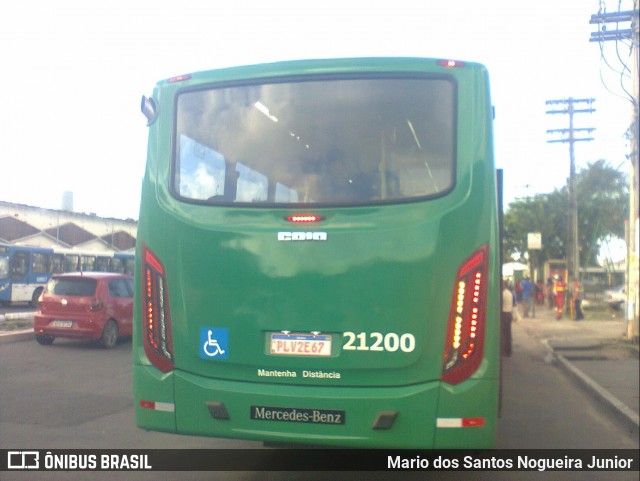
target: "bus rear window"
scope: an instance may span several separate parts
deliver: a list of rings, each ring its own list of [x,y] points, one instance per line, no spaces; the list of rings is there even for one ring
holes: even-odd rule
[[[455,85],[446,78],[380,78],[320,80],[240,86],[185,92],[178,96],[173,184],[173,191],[182,199],[219,204],[269,204],[342,205],[387,203],[441,195],[452,188],[455,180]]]

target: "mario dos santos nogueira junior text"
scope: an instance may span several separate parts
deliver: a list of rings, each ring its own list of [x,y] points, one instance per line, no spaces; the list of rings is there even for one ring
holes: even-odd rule
[[[409,469],[439,469],[498,470],[535,470],[539,471],[554,470],[637,470],[637,466],[634,467],[634,459],[616,456],[608,457],[602,457],[592,456],[587,459],[565,455],[554,457],[539,457],[520,455],[514,458],[497,456],[485,457],[476,457],[468,455],[461,458],[455,457],[438,456],[432,459],[418,456],[414,457],[406,457],[389,455],[387,459],[387,468],[404,470]]]

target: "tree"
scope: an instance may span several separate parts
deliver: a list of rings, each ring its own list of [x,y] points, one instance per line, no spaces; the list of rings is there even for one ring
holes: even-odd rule
[[[579,243],[581,247],[581,264],[586,265],[596,265],[598,253],[602,242],[609,236],[624,238],[624,224],[628,216],[629,201],[628,186],[628,181],[625,175],[609,166],[604,160],[599,160],[576,174],[576,188],[578,203],[579,237]]]
[[[602,242],[611,237],[624,237],[624,221],[627,217],[628,207],[628,185],[625,175],[612,167],[604,160],[599,160],[578,171],[576,175],[576,193],[578,205],[578,223],[581,266],[597,265],[597,256]],[[542,233],[543,248],[538,256],[538,263],[550,259],[562,259],[567,257],[567,242],[569,222],[568,197],[568,190],[566,186],[549,193],[541,194],[510,204],[504,218],[503,254],[505,259],[517,259],[527,252],[527,233],[538,232]]]

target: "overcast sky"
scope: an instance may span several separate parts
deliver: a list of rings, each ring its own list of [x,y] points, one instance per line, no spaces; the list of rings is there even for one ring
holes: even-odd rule
[[[0,34],[2,58],[0,68],[0,200],[48,208],[60,208],[63,191],[74,191],[74,210],[117,218],[137,218],[147,139],[146,121],[139,111],[140,95],[150,95],[157,80],[183,73],[228,66],[294,59],[363,56],[419,56],[468,60],[484,63],[489,69],[496,112],[495,139],[497,167],[504,168],[506,201],[540,192],[548,192],[565,184],[569,171],[568,144],[548,144],[547,129],[568,128],[568,116],[546,114],[545,100],[568,98],[595,98],[596,113],[576,115],[576,127],[595,127],[595,141],[576,144],[576,159],[578,168],[601,158],[627,172],[625,132],[631,119],[631,105],[624,97],[619,75],[605,67],[598,44],[588,42],[596,27],[588,21],[604,5],[609,12],[618,9],[618,0],[537,0],[533,2],[512,2],[504,0],[411,1],[341,0],[306,1],[296,0],[171,1],[159,0],[112,0],[104,3],[85,0],[24,0],[0,4]],[[622,67],[611,42],[604,54],[614,68]],[[630,57],[627,47],[620,45],[619,54],[625,62]],[[622,0],[622,10],[633,8],[632,0]]]

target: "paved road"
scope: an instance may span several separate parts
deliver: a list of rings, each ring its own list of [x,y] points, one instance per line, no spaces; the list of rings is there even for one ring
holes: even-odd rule
[[[261,447],[257,443],[179,436],[143,431],[136,428],[134,423],[131,387],[131,342],[123,342],[113,350],[107,351],[88,343],[57,340],[53,346],[43,347],[32,341],[0,345],[0,448],[10,449],[85,448],[240,448]],[[548,361],[548,354],[537,339],[522,326],[514,325],[514,356],[505,360],[503,413],[498,430],[497,448],[583,448],[638,449],[638,438],[631,435],[562,372]],[[603,479],[603,473],[539,473],[535,472],[469,473],[421,473],[349,473],[334,475],[326,473],[185,473],[178,475],[167,473],[137,473],[128,479],[179,479],[266,480],[296,479],[323,480],[332,478],[350,480],[415,479],[568,479]],[[38,473],[37,479],[86,479],[84,473]],[[605,479],[637,480],[637,473],[610,473]],[[0,473],[1,479],[35,479],[31,474]],[[95,479],[121,479],[123,473],[95,473]]]

